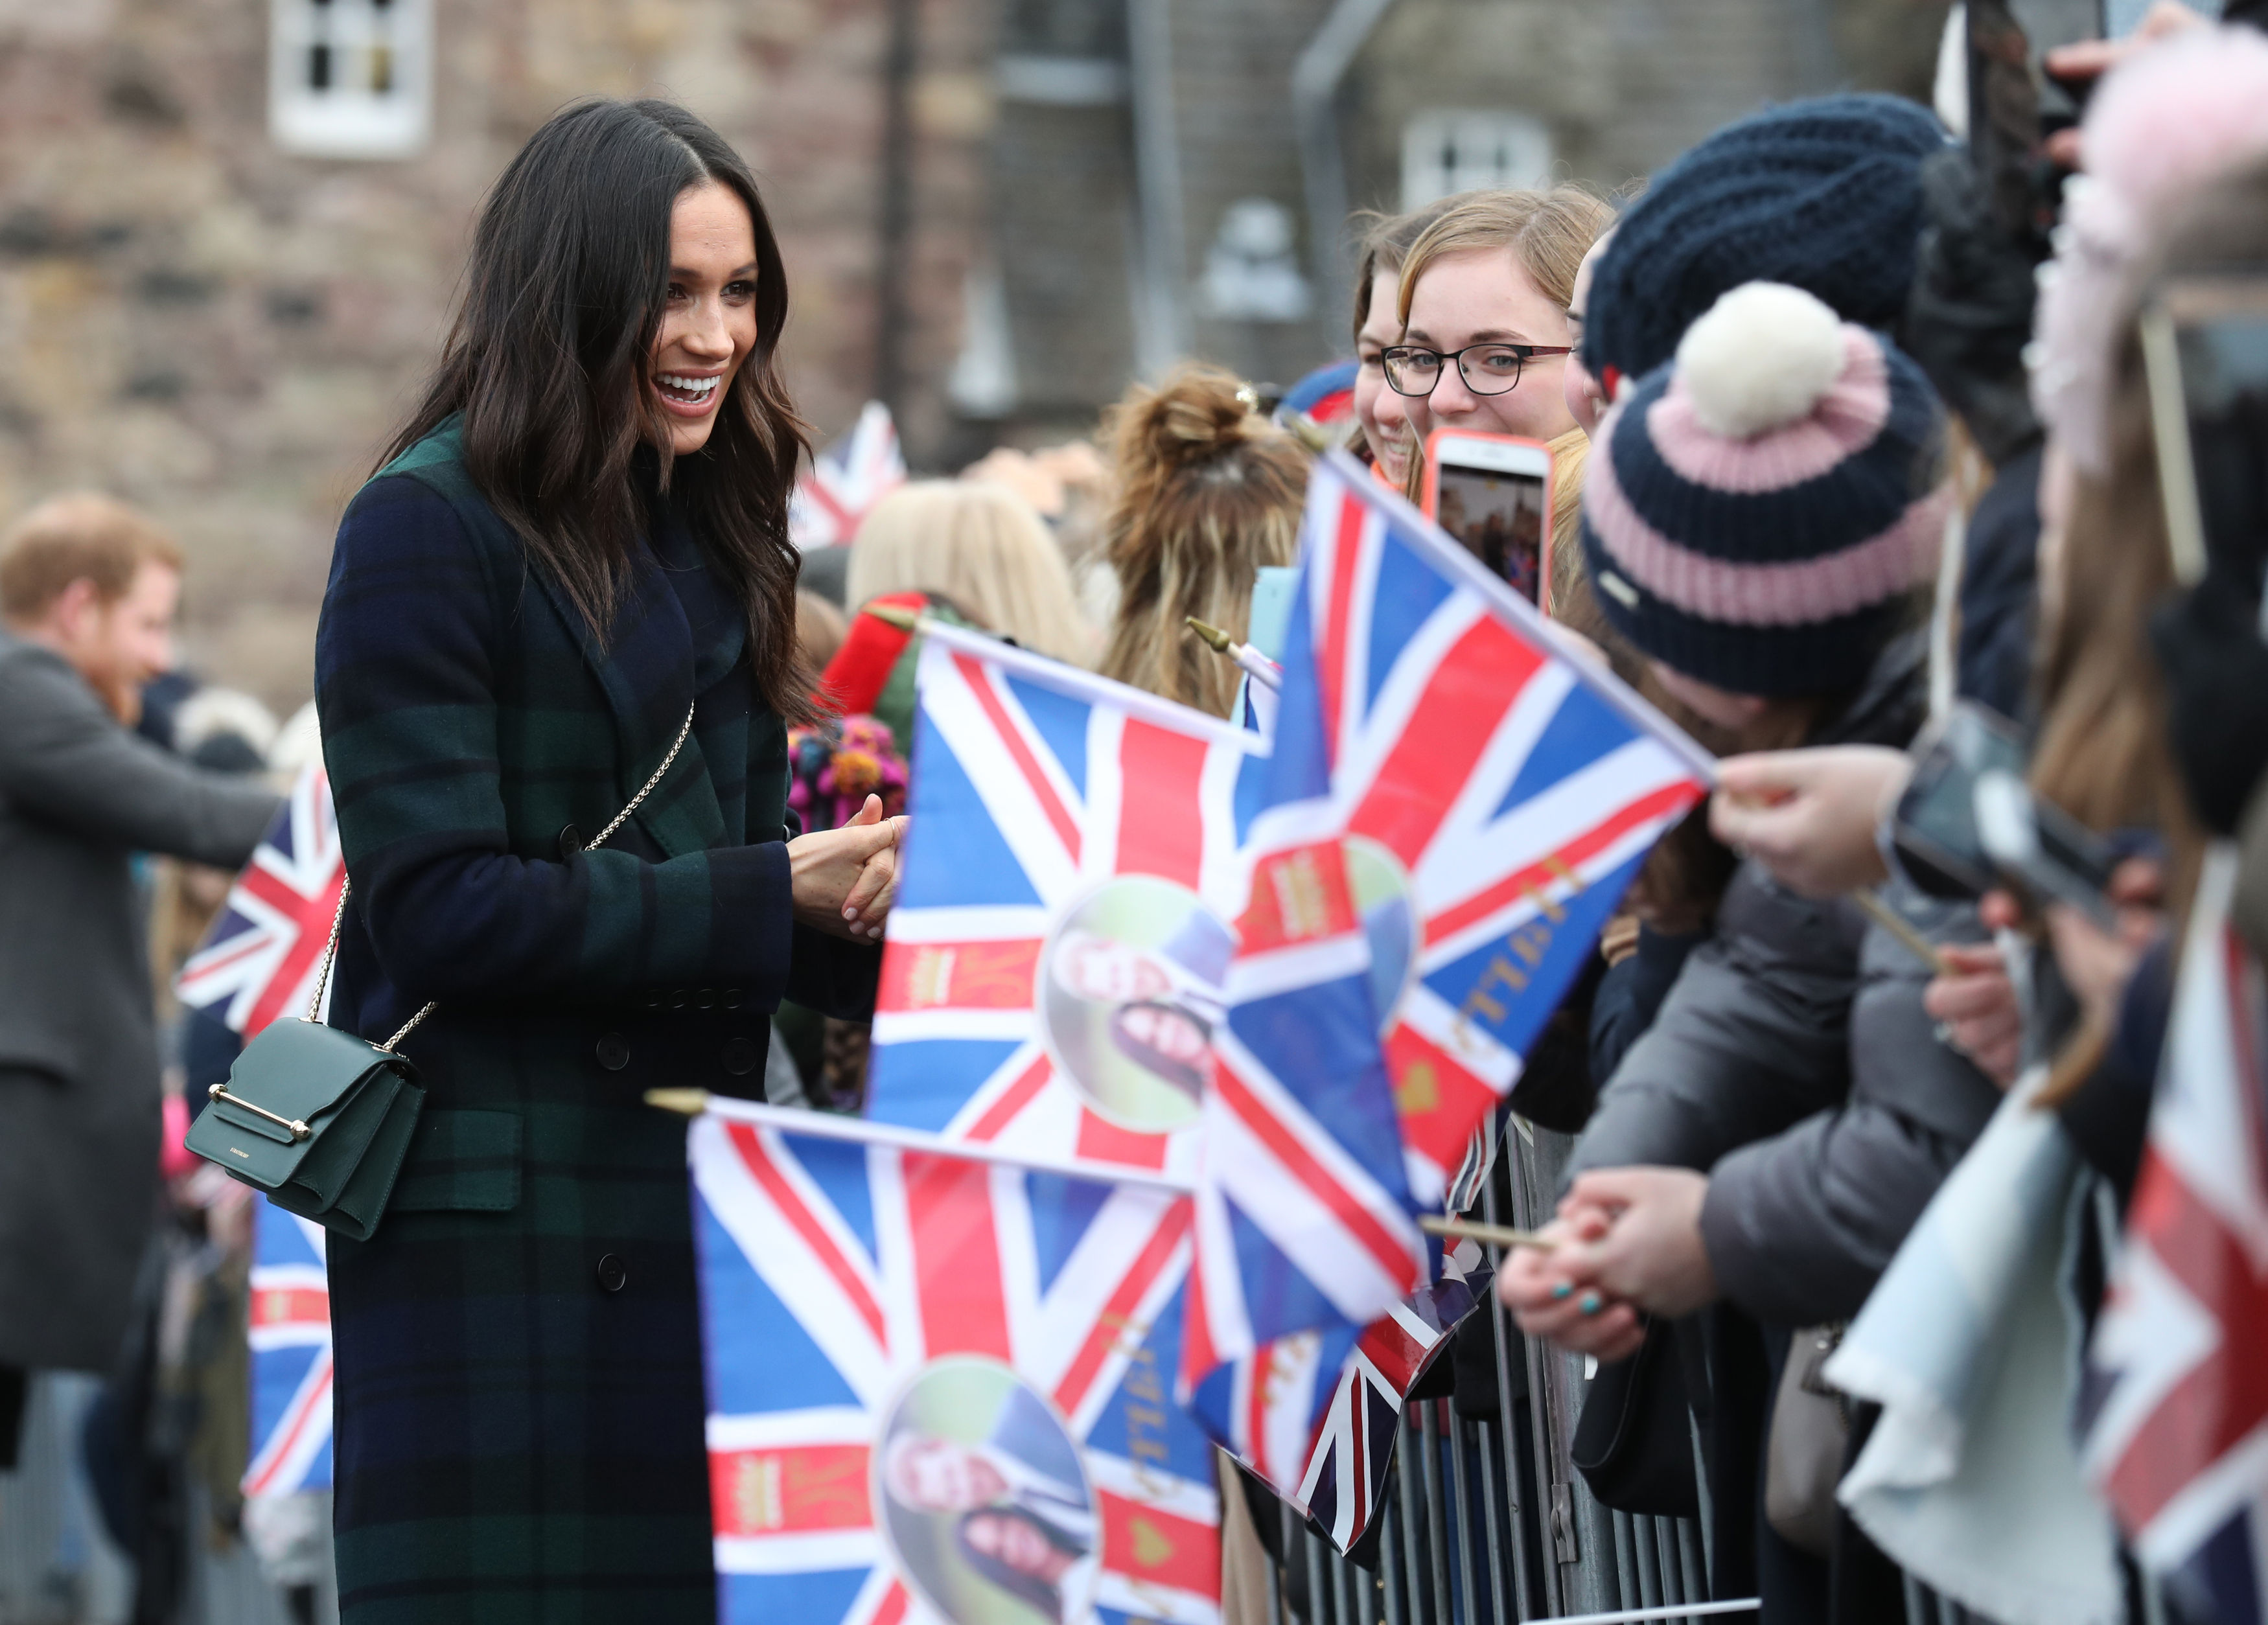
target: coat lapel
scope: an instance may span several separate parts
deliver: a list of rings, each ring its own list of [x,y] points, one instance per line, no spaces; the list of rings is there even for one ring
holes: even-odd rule
[[[692,633],[674,592],[651,558],[642,552],[633,563],[627,592],[616,614],[609,640],[603,644],[549,570],[533,565],[530,569],[576,642],[607,700],[616,738],[616,791],[623,805],[644,786],[666,755],[695,700],[696,655]],[[696,732],[688,737],[671,770],[632,816],[666,857],[674,857],[716,845],[725,835],[722,815]]]

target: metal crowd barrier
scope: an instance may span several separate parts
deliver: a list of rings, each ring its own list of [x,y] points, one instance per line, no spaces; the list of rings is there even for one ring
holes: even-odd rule
[[[1601,1506],[1571,1462],[1570,1447],[1587,1377],[1585,1360],[1521,1335],[1493,1296],[1484,1311],[1496,1317],[1498,1417],[1460,1415],[1450,1400],[1419,1401],[1406,1407],[1379,1516],[1385,1520],[1374,1571],[1340,1555],[1286,1508],[1281,1509],[1285,1570],[1270,1574],[1272,1625],[1612,1625],[1755,1617],[1756,1599],[1708,1602],[1708,1554],[1701,1520],[1629,1515]],[[1484,1200],[1484,1217],[1533,1229],[1550,1220],[1572,1138],[1516,1123],[1506,1135],[1513,1213],[1500,1217],[1492,1188]],[[1992,1625],[1991,1621],[1936,1594],[1909,1575],[1903,1581],[1908,1625]],[[2142,1625],[2165,1625],[2161,1599],[2145,1586]],[[1523,1385],[1511,1362],[1522,1362]]]
[[[1282,1541],[1287,1566],[1271,1597],[1276,1625],[1496,1625],[1580,1619],[1689,1621],[1752,1614],[1753,1603],[1709,1603],[1703,1532],[1695,1519],[1634,1516],[1602,1507],[1572,1466],[1569,1452],[1586,1378],[1585,1360],[1521,1336],[1494,1298],[1482,1312],[1496,1317],[1498,1416],[1462,1415],[1448,1400],[1415,1401],[1406,1408],[1379,1516],[1384,1522],[1374,1572],[1342,1556],[1284,1508]],[[1515,1224],[1529,1228],[1549,1220],[1571,1138],[1517,1124],[1506,1136]],[[1484,1217],[1498,1221],[1493,1190],[1484,1199]]]

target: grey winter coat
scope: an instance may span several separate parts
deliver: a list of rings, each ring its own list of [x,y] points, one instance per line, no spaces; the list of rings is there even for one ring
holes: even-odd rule
[[[1568,1175],[1596,1168],[1662,1165],[1706,1171],[1727,1153],[1840,1103],[1849,1088],[1849,1010],[1857,991],[1859,947],[1868,926],[1864,913],[1847,901],[1816,902],[1780,888],[1760,865],[1743,861],[1719,902],[1711,937],[1688,956],[1652,1026],[1623,1055],[1576,1147]],[[1924,641],[1913,633],[1886,648],[1859,694],[1814,742],[1905,745],[1918,728],[1924,710]]]
[[[159,1069],[141,902],[129,868],[134,850],[165,852],[231,869],[246,860],[279,802],[269,789],[196,770],[120,726],[71,665],[45,649],[0,635],[0,1366],[106,1370],[117,1354],[129,1311],[134,1276],[150,1232],[159,1148]]]
[[[1872,926],[1860,950],[1859,984],[1849,1018],[1848,1098],[1786,1129],[1732,1151],[1715,1163],[1701,1219],[1703,1239],[1723,1292],[1749,1312],[1767,1322],[1800,1326],[1854,1316],[1930,1199],[1984,1128],[2002,1097],[1980,1070],[1939,1040],[1921,999],[1930,974],[1912,952],[1879,926]],[[1934,942],[1976,942],[1985,936],[1972,907],[1933,902],[1905,888],[1886,888],[1886,900]]]
[[[1911,953],[1848,901],[1814,902],[1781,889],[1756,864],[1742,864],[1720,905],[1712,938],[1690,956],[1653,1026],[1624,1055],[1578,1145],[1570,1171],[1644,1165],[1681,1166],[1712,1173],[1701,1222],[1705,1244],[1725,1294],[1756,1318],[1786,1327],[1846,1318],[1856,1311],[1927,1201],[1989,1118],[1999,1094],[1977,1068],[1938,1042],[1920,1002],[1928,973]],[[1822,742],[1904,743],[1912,730],[1918,673],[1909,644],[1887,653],[1867,692]],[[1933,903],[1902,887],[1889,899],[1933,939],[1974,940],[1982,933],[1970,908]]]

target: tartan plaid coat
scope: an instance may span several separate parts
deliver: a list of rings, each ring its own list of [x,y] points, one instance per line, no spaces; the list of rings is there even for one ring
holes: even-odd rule
[[[428,1092],[418,1141],[375,1237],[329,1242],[335,1357],[336,1536],[343,1619],[351,1625],[713,1620],[702,1375],[682,1121],[642,1106],[643,1091],[665,1085],[759,1097],[771,1011],[783,995],[846,1016],[869,1010],[878,954],[792,924],[784,727],[754,695],[742,610],[711,579],[688,528],[662,508],[609,636],[601,642],[471,485],[453,423],[409,452],[357,494],[340,527],[317,639],[317,700],[352,887],[330,1018],[381,1043],[428,998],[441,1008],[402,1043]],[[647,781],[692,706],[695,725],[676,764],[603,849],[580,850]]]

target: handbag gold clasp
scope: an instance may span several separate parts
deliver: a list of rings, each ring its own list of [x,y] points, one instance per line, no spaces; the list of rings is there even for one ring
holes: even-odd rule
[[[310,1136],[312,1131],[303,1121],[286,1119],[228,1092],[225,1085],[217,1083],[210,1086],[209,1096],[212,1100],[225,1102],[254,1114],[288,1130],[294,1141],[303,1140]]]

